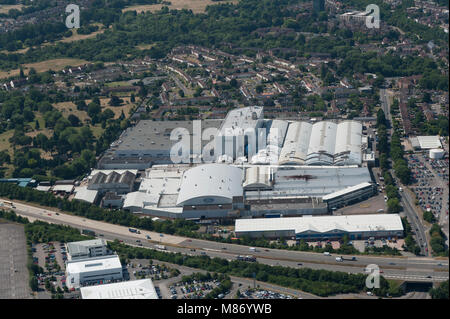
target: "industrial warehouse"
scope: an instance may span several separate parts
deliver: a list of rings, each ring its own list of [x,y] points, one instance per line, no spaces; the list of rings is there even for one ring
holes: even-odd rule
[[[151,279],[140,279],[142,280],[137,280],[114,283],[94,286],[89,286],[80,288],[80,291],[82,299],[158,299],[158,296],[152,281]]]
[[[363,136],[361,122],[349,120],[337,122],[328,121],[304,122],[264,119],[263,107],[253,106],[230,110],[224,120],[188,121],[175,121],[167,122],[143,120],[125,131],[100,160],[98,169],[91,172],[84,185],[77,188],[75,198],[91,202],[101,200],[101,206],[120,208],[136,213],[167,218],[234,218],[272,214],[287,216],[315,215],[328,214],[337,208],[367,199],[377,193],[368,166],[363,160],[372,152],[368,147],[367,136]]]
[[[264,119],[263,107],[253,106],[230,110],[224,120],[210,119],[199,121],[159,121],[141,120],[136,125],[125,130],[98,162],[98,169],[137,169],[142,170],[160,164],[174,164],[172,154],[183,151],[183,163],[202,163],[254,164],[326,166],[335,166],[362,165],[366,153],[371,152],[363,142],[362,122],[350,120],[337,121],[304,122]],[[181,149],[182,145],[190,148],[188,153]],[[180,143],[180,139],[187,136],[190,140]]]
[[[297,167],[251,166],[245,167],[226,164],[213,163],[200,165],[193,167],[189,165],[157,165],[147,170],[138,191],[129,193],[125,197],[123,208],[132,212],[171,218],[234,218],[246,216],[263,216],[267,214],[279,213],[288,216],[326,214],[333,208],[366,199],[375,194],[376,189],[371,182],[371,177],[367,167],[343,167],[329,166],[323,167],[307,166]]]
[[[278,238],[283,237],[294,237],[297,239],[314,240],[335,239],[340,239],[346,234],[350,240],[355,240],[366,239],[372,237],[376,238],[385,237],[403,237],[403,227],[401,219],[398,214],[370,214],[368,215],[334,216],[329,216],[277,218],[239,219],[235,221],[235,233],[237,237],[247,236],[252,237]]]

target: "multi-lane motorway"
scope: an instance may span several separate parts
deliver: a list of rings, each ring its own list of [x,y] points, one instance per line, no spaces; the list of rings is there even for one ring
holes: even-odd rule
[[[32,220],[36,219],[58,224],[63,224],[82,229],[89,229],[95,231],[99,235],[108,240],[118,239],[127,244],[153,248],[158,244],[165,245],[168,252],[178,252],[189,255],[196,255],[205,254],[211,257],[218,257],[233,260],[239,255],[252,255],[256,257],[257,261],[264,264],[286,266],[298,268],[303,267],[318,269],[323,269],[353,273],[363,273],[367,265],[375,264],[381,269],[383,277],[402,280],[432,281],[439,282],[449,279],[448,260],[423,257],[395,257],[357,256],[357,261],[346,261],[340,262],[336,261],[335,256],[328,256],[318,253],[259,248],[255,251],[250,251],[250,247],[242,245],[220,243],[216,242],[163,234],[142,230],[140,234],[132,233],[126,227],[88,219],[82,217],[61,213],[51,210],[14,202],[16,213]],[[146,239],[150,235],[150,240]]]

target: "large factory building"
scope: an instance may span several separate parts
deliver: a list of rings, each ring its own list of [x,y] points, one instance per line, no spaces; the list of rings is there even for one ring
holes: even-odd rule
[[[372,237],[376,238],[399,237],[403,237],[403,227],[401,219],[398,214],[368,214],[366,215],[330,216],[313,216],[282,218],[237,219],[235,222],[235,233],[237,237],[249,236],[255,238],[261,237],[270,238],[294,237],[297,239],[314,240],[335,239],[340,239],[346,234],[350,240],[358,240]]]

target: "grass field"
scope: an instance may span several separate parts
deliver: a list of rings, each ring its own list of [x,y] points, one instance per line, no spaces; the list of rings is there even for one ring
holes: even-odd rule
[[[153,12],[160,10],[163,6],[167,6],[170,9],[175,9],[179,10],[184,9],[192,10],[195,13],[200,13],[205,12],[206,6],[211,5],[222,3],[237,3],[237,0],[224,1],[216,2],[209,0],[169,0],[171,3],[171,5],[156,4],[150,5],[141,5],[131,6],[126,8],[122,10],[122,12],[131,11],[135,11],[138,13],[150,11]]]
[[[73,29],[71,30],[72,34],[72,36],[55,42],[62,42],[67,43],[82,40],[86,39],[93,38],[98,34],[104,33],[106,29],[104,28],[103,24],[99,23],[95,23],[91,25],[97,25],[99,28],[99,30],[90,34],[85,35],[81,34],[79,34]],[[112,27],[113,26],[109,27],[112,28]]]
[[[72,34],[73,33],[71,37],[65,38],[61,40],[57,41],[58,42],[68,43],[72,42],[86,39],[93,38],[98,34],[100,34],[104,32],[106,30],[102,29],[104,30],[99,30],[90,34],[85,35],[74,33],[72,30]]]
[[[47,71],[51,69],[55,71],[59,71],[69,65],[73,66],[77,66],[83,64],[88,63],[88,61],[80,59],[64,58],[59,59],[55,59],[39,62],[27,64],[22,65],[25,74],[28,74],[30,68],[34,68],[38,73]],[[0,78],[7,78],[11,76],[17,76],[20,72],[20,68],[15,70],[5,71],[0,71]]]
[[[147,50],[152,48],[155,44],[150,44],[146,45],[140,45],[136,46],[137,49],[142,50]]]
[[[90,119],[89,118],[88,114],[84,111],[78,110],[76,106],[73,102],[59,102],[61,103],[56,103],[52,105],[66,118],[71,114],[72,114],[78,117],[83,124],[86,119]]]
[[[130,84],[126,81],[118,81],[114,82],[110,82],[105,84],[106,87],[114,87],[129,86]]]
[[[25,6],[21,4],[18,4],[14,5],[0,5],[0,14],[7,13],[12,9],[15,9],[20,10],[20,9]]]
[[[9,140],[12,136],[14,132],[14,130],[10,130],[0,134],[0,151],[5,150],[7,150],[12,157],[13,154]]]

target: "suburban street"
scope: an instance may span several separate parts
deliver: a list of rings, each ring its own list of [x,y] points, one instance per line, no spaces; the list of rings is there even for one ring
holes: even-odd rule
[[[406,216],[421,250],[421,254],[428,257],[430,253],[429,250],[427,251],[428,246],[428,242],[423,224],[419,218],[420,218],[416,211],[414,201],[410,195],[407,190],[407,186],[403,185],[397,178],[394,173],[392,169],[390,169],[391,174],[395,181],[397,185],[401,186],[405,191],[400,193],[400,198],[403,208],[404,208],[403,213]],[[391,102],[390,93],[387,89],[380,89],[380,98],[381,106],[384,112],[387,121],[387,125],[388,141],[390,143],[392,132],[392,116],[390,110],[390,106]],[[392,161],[389,158],[391,168],[393,165]]]

